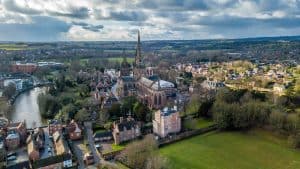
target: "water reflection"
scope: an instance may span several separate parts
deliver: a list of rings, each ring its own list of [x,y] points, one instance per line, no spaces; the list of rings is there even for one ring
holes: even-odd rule
[[[16,122],[19,121],[24,121],[25,119],[27,126],[27,128],[36,127],[38,127],[42,125],[42,121],[41,116],[39,112],[39,106],[38,108],[37,98],[39,94],[45,92],[46,88],[35,88],[31,90],[23,93],[20,95],[19,95],[14,104],[14,109],[10,117],[11,120]]]

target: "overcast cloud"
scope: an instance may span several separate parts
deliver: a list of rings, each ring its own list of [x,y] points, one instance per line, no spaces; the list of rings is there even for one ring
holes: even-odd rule
[[[300,0],[75,0],[0,0],[0,40],[4,41],[8,40],[15,41],[37,41],[86,40],[96,41],[107,40],[134,40],[136,37],[136,30],[141,29],[143,40],[166,39],[201,39],[224,38],[237,38],[267,36],[277,36],[300,35]]]

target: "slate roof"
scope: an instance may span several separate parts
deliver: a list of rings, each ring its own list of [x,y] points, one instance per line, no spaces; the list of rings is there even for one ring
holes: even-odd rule
[[[95,138],[108,137],[112,137],[112,132],[110,131],[105,131],[103,132],[99,132],[95,133],[93,137]]]
[[[124,129],[128,130],[132,130],[130,129],[133,128],[137,125],[137,122],[135,120],[131,119],[126,119],[122,120],[119,124],[118,122],[117,125],[119,129],[119,131],[124,131]]]

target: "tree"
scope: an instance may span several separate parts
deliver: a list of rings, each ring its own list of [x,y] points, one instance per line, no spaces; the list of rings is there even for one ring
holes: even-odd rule
[[[269,119],[270,123],[274,128],[279,129],[283,129],[285,124],[286,114],[287,113],[283,113],[277,110],[274,110],[270,115]]]
[[[123,113],[127,113],[131,112],[131,113],[133,112],[133,108],[135,103],[138,102],[137,98],[133,96],[128,96],[130,97],[127,97],[123,99],[122,110]]]
[[[123,116],[125,115],[121,113],[121,107],[120,109],[121,105],[119,103],[115,103],[113,104],[112,104],[111,108],[107,111],[110,117],[115,118],[117,118]]]
[[[81,109],[76,113],[75,118],[76,121],[80,121],[81,122],[86,121],[90,119],[90,113],[84,108],[82,109]]]
[[[149,167],[152,169],[163,169],[167,167],[166,162],[166,161],[159,156],[157,151],[158,147],[153,135],[147,135],[143,140],[130,143],[120,155],[118,158],[120,160],[124,163],[128,165],[130,167],[136,169],[143,169],[147,168],[148,169]]]
[[[38,103],[39,109],[41,113],[41,115],[45,118],[52,118],[57,114],[61,107],[57,99],[57,98],[54,97],[48,94],[40,94],[38,97]]]
[[[136,102],[134,105],[133,109],[134,117],[139,121],[147,122],[150,121],[151,117],[149,118],[150,111],[148,107],[140,102]]]
[[[15,84],[11,83],[9,83],[8,86],[5,87],[3,92],[3,96],[4,96],[8,99],[10,99],[14,94],[15,96],[16,91],[16,87]]]
[[[69,119],[73,119],[75,115],[75,114],[77,111],[77,109],[74,104],[71,103],[65,106],[63,106],[61,110],[62,114],[67,115],[67,116]]]

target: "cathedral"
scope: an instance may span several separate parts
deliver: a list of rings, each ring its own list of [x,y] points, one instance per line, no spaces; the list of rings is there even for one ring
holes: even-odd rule
[[[118,97],[122,99],[122,98],[130,96],[137,96],[138,100],[145,104],[150,108],[154,109],[158,109],[162,108],[166,105],[168,97],[176,96],[176,91],[175,86],[173,83],[162,80],[152,72],[154,72],[151,67],[146,67],[143,60],[141,53],[141,49],[140,32],[138,32],[138,43],[137,41],[135,60],[132,66],[128,63],[124,54],[123,59],[121,66],[120,73],[117,84],[117,91]],[[130,73],[133,72],[133,75]]]

